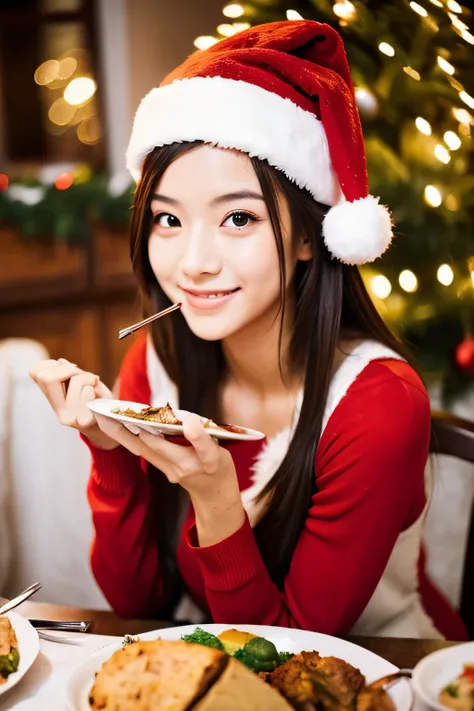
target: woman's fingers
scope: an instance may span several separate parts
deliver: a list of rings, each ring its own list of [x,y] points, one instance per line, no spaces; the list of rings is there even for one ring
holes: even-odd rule
[[[183,421],[183,431],[186,438],[192,445],[206,473],[211,474],[216,473],[219,463],[222,450],[215,440],[209,434],[205,429],[203,423],[197,415],[191,415]]]
[[[103,382],[99,380],[96,385],[95,388],[95,393],[97,397],[109,399],[113,399],[113,395],[112,393]]]
[[[70,380],[64,407],[58,414],[59,419],[63,424],[81,429],[87,429],[95,424],[95,420],[86,403],[95,399],[94,387],[98,381],[98,376],[85,372],[78,375],[73,376]]]
[[[31,378],[36,382],[57,414],[65,407],[66,391],[64,384],[74,376],[84,372],[72,363],[62,363],[60,364],[56,361],[44,361],[30,371]]]

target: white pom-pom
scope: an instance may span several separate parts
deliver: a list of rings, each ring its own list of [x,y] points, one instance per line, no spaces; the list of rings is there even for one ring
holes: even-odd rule
[[[379,198],[370,195],[352,202],[341,202],[330,209],[323,220],[322,231],[325,244],[332,256],[347,264],[354,265],[359,265],[374,261],[384,253],[390,245],[393,233],[390,212],[385,206],[379,204]]]

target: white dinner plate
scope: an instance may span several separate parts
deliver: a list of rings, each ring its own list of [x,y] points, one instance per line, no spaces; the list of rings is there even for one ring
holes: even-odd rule
[[[464,664],[474,663],[474,641],[445,648],[430,654],[420,661],[415,667],[412,680],[413,688],[416,696],[432,708],[438,711],[445,711],[446,707],[439,702],[439,695],[442,689],[455,680],[458,675],[463,671]]]
[[[97,399],[87,404],[93,412],[112,418],[120,422],[135,435],[142,429],[153,434],[159,433],[170,436],[179,436],[183,434],[183,425],[172,425],[142,420],[112,412],[116,409],[123,410],[131,409],[139,414],[147,405],[129,401],[104,399]],[[223,440],[237,440],[246,441],[263,439],[265,435],[261,432],[255,430],[233,425],[226,425],[226,427],[236,427],[236,432],[218,426],[206,425],[206,431],[215,438]],[[191,413],[187,411],[173,408],[173,412],[182,423]],[[199,416],[203,422],[208,422],[206,418]]]
[[[17,637],[20,656],[19,668],[17,672],[9,675],[7,679],[6,683],[0,685],[0,695],[4,694],[17,684],[30,668],[38,655],[39,649],[39,638],[37,632],[32,626],[29,621],[20,615],[14,612],[6,613],[15,631]]]
[[[273,642],[279,651],[288,651],[296,653],[302,651],[317,651],[323,656],[334,656],[344,660],[361,670],[366,677],[368,683],[397,670],[395,666],[373,653],[350,642],[322,634],[293,629],[265,626],[235,624],[235,628],[250,632]],[[67,696],[71,711],[90,711],[88,700],[89,694],[94,682],[95,675],[101,667],[122,644],[117,644],[102,648],[78,665],[68,681]],[[196,625],[162,629],[139,635],[141,641],[158,639],[179,640],[183,635],[192,633],[196,629]],[[390,690],[390,694],[395,703],[397,711],[409,711],[412,704],[412,695],[410,686],[407,681],[402,681]],[[200,626],[205,630],[217,635],[234,625],[210,624]]]

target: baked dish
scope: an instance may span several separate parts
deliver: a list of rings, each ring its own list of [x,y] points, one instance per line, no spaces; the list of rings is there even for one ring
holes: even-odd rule
[[[12,625],[9,619],[5,616],[0,616],[0,686],[6,682],[10,674],[14,673],[18,671],[20,658],[17,639]]]
[[[463,670],[454,681],[449,684],[441,691],[440,698],[440,702],[447,707],[457,711],[474,711],[474,663],[465,664]]]
[[[217,637],[198,628],[194,633],[177,640],[134,641],[130,640],[105,663],[97,674],[89,696],[89,707],[95,711],[189,711],[299,711],[395,711],[394,703],[384,691],[368,687],[361,672],[343,660],[332,657],[321,657],[315,650],[296,654],[278,652],[273,644],[267,640],[238,630],[228,630]]]

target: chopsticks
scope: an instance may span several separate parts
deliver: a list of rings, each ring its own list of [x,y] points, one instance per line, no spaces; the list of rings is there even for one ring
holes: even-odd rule
[[[177,302],[171,306],[144,320],[135,324],[125,328],[119,331],[119,340],[124,338],[157,319],[170,313],[178,309],[182,306],[182,302]]]

